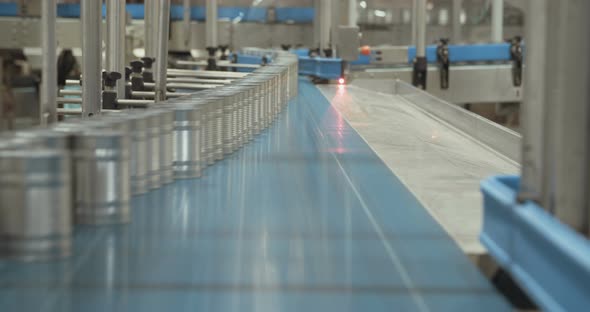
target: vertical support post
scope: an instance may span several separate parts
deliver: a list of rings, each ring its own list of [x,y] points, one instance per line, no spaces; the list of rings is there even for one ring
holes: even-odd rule
[[[217,27],[218,11],[217,0],[207,0],[206,5],[206,48],[217,48],[218,44],[218,32]]]
[[[124,76],[125,72],[125,25],[126,21],[125,16],[125,1],[117,0],[107,0],[107,7],[106,26],[107,30],[106,51],[106,59],[105,70],[112,72],[117,72]],[[125,90],[125,80],[123,79],[117,81],[116,90],[118,97],[124,98]]]
[[[43,0],[42,5],[41,28],[40,32],[42,36],[42,79],[40,97],[40,122],[41,126],[45,126],[50,123],[57,122],[57,59],[56,50],[57,46],[56,39],[56,17],[57,11],[56,4],[56,0]]]
[[[426,57],[426,49],[425,51],[426,45],[426,0],[416,0],[416,37],[415,42],[416,40],[417,57]]]
[[[81,0],[82,38],[83,67],[82,68],[82,114],[83,118],[100,115],[102,107],[101,100],[101,68],[102,44],[101,35],[102,13],[102,1],[92,0]]]
[[[320,53],[329,58],[331,55],[330,37],[332,21],[332,0],[321,0],[320,17]]]
[[[191,12],[191,0],[183,0],[183,24],[185,39],[185,49],[190,50],[190,34]]]
[[[416,8],[415,14],[416,26],[416,35],[415,39],[416,45],[416,58],[413,65],[413,85],[422,89],[426,89],[427,70],[426,47],[426,0],[414,0]]]
[[[5,109],[3,99],[3,95],[5,91],[4,81],[3,74],[3,60],[1,56],[0,58],[0,133],[5,130],[6,130]]]
[[[524,75],[526,82],[524,86],[524,98],[521,107],[522,150],[521,185],[519,199],[539,201],[542,188],[542,178],[546,173],[543,164],[543,139],[545,100],[545,75],[544,71],[547,60],[546,56],[547,34],[547,0],[536,0],[527,2],[527,13],[525,27],[525,38],[527,38],[527,46],[525,59],[527,63]]]
[[[492,5],[492,15],[491,13],[492,25],[491,24],[492,31],[491,38],[492,42],[503,42],[503,28],[504,0],[493,0]]]
[[[416,23],[417,15],[417,4],[416,0],[412,0],[412,7],[411,24],[412,28],[411,39],[411,45],[415,46],[416,45],[417,33],[417,21]]]
[[[543,206],[550,211],[559,219],[576,230],[588,233],[588,214],[589,196],[588,192],[590,151],[587,135],[590,123],[589,116],[590,93],[587,88],[590,83],[590,61],[587,57],[590,52],[590,40],[580,40],[587,37],[587,30],[590,26],[587,16],[590,11],[590,2],[586,1],[571,0],[549,1],[547,3],[547,24],[548,34],[546,48],[545,81],[545,114],[546,130],[543,161],[545,165],[543,179]]]
[[[321,43],[321,16],[322,0],[315,0],[313,1],[314,7],[314,19],[313,21],[314,39],[312,47],[315,49],[317,48],[320,49]]]
[[[357,0],[348,0],[348,26],[352,27],[357,26],[358,20],[358,7]]]
[[[153,40],[153,0],[144,0],[144,48],[146,57],[152,57],[155,55],[151,49]]]
[[[208,52],[209,56],[208,61],[207,70],[217,70],[216,59],[216,54],[218,46],[218,33],[217,29],[218,23],[218,17],[217,0],[207,0],[206,5],[206,48]]]
[[[462,7],[463,0],[453,0],[452,5],[452,33],[453,37],[452,42],[456,44],[457,44],[463,41],[462,36],[461,17]]]
[[[167,71],[168,53],[169,33],[170,11],[170,0],[160,0],[158,3],[158,11],[159,15],[158,22],[157,38],[156,61],[155,74],[156,78],[155,87],[155,101],[166,101],[166,95]]]
[[[338,35],[338,30],[341,20],[341,1],[337,0],[330,0],[331,4],[329,8],[331,15],[330,19],[331,23],[330,22],[329,41],[329,45],[331,50],[331,57],[335,57],[339,56],[338,51],[339,40]]]

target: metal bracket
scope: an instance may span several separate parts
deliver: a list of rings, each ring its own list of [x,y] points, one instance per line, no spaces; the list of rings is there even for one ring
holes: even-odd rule
[[[131,67],[131,73],[130,77],[131,81],[131,90],[134,91],[144,91],[144,77],[142,73],[144,64],[142,61],[135,60],[130,63]]]
[[[413,64],[412,83],[413,85],[417,87],[425,90],[426,88],[427,74],[427,70],[428,66],[426,57],[416,57]]]
[[[217,67],[215,55],[217,51],[217,47],[207,47],[206,50],[208,51],[209,57],[207,61],[207,65],[206,70],[217,70]]]
[[[450,67],[449,52],[448,45],[449,39],[445,38],[441,38],[438,43],[436,52],[437,56],[437,62],[439,66],[440,80],[440,88],[444,90],[449,89],[449,65]]]
[[[140,59],[143,61],[143,78],[144,82],[154,82],[153,72],[152,70],[152,66],[155,61],[155,58],[149,57],[144,57]]]
[[[102,107],[105,109],[118,109],[117,99],[116,84],[118,80],[122,77],[121,73],[117,72],[110,72],[102,71],[102,77],[104,89],[102,92]]]
[[[228,60],[228,56],[227,52],[229,47],[228,45],[219,45],[218,47],[221,52],[220,60]]]
[[[516,87],[520,87],[522,84],[522,78],[523,58],[522,39],[519,35],[507,41],[510,43],[510,52],[511,58],[513,65],[512,71],[513,85]]]

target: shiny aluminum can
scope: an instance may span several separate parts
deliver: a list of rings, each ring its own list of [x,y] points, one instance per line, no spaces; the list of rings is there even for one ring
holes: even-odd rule
[[[173,140],[173,127],[175,117],[173,111],[169,110],[160,110],[160,157],[160,178],[162,184],[168,184],[174,182],[173,165],[173,155],[174,151]]]
[[[147,118],[146,114],[139,113],[134,110],[130,110],[125,117],[129,122],[130,146],[130,174],[132,195],[145,194],[148,190],[148,150],[147,133],[148,129]]]
[[[199,105],[183,104],[178,104],[173,109],[174,114],[173,133],[173,166],[174,178],[179,179],[196,178],[201,176],[201,114]]]
[[[69,256],[71,252],[72,222],[71,181],[71,166],[70,159],[64,151],[43,149],[21,149],[17,151],[0,151],[0,257],[29,261],[54,259]]]
[[[77,224],[116,224],[129,222],[131,213],[129,204],[131,191],[130,184],[129,151],[130,147],[129,136],[120,132],[106,130],[96,131],[84,131],[74,136],[72,144],[72,157],[74,172],[74,181],[73,185],[74,197],[74,218]]]
[[[147,137],[147,144],[148,150],[147,154],[148,162],[148,189],[154,189],[158,188],[162,185],[161,176],[161,166],[160,157],[161,133],[160,129],[161,119],[158,111],[150,111],[145,112],[148,124]]]

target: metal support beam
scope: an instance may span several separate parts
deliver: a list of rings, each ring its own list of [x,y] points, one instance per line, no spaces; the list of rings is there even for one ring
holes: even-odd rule
[[[545,97],[544,92],[546,88],[544,72],[546,61],[547,8],[547,0],[528,1],[528,6],[525,27],[525,38],[527,38],[526,60],[528,66],[525,67],[524,100],[521,106],[521,129],[523,137],[522,146],[521,188],[519,198],[523,200],[539,200],[542,188],[541,179],[546,173],[543,164],[543,139],[544,119]]]
[[[4,131],[7,127],[5,118],[6,118],[5,114],[5,110],[3,98],[5,98],[1,95],[6,91],[4,85],[3,70],[3,66],[0,66],[0,132]],[[0,59],[0,64],[3,64],[3,60],[1,56]]]
[[[57,46],[56,35],[56,25],[57,11],[56,0],[42,0],[41,27],[40,32],[42,35],[42,80],[40,94],[40,122],[41,126],[45,126],[50,123],[57,122],[57,59],[56,50]]]
[[[491,27],[492,31],[491,38],[492,42],[503,42],[503,22],[504,4],[504,0],[493,0],[492,5],[492,23]]]
[[[463,39],[462,32],[461,21],[461,17],[463,0],[453,0],[452,5],[452,42],[456,44],[461,43]]]
[[[120,73],[124,76],[126,63],[125,56],[125,26],[126,22],[125,7],[125,1],[115,0],[107,0],[107,8],[106,25],[107,29],[106,52],[106,61],[105,68],[107,71]],[[116,91],[119,98],[124,98],[125,90],[125,79],[117,80]]]
[[[145,0],[144,5],[144,42],[145,56],[150,57],[155,57],[154,42],[154,35],[155,25],[154,14],[156,2],[155,0]]]
[[[416,45],[416,41],[417,35],[416,31],[417,31],[416,27],[417,23],[416,24],[417,12],[417,4],[416,0],[412,0],[412,7],[411,24],[412,28],[411,45]]]
[[[587,17],[590,12],[590,1],[568,0],[553,1],[549,0],[547,4],[547,22],[548,36],[546,40],[545,85],[545,139],[543,159],[544,166],[542,203],[543,207],[554,213],[556,217],[576,230],[588,233],[588,221],[589,189],[588,180],[590,156],[588,139],[590,94],[588,88],[590,84],[590,61],[587,57],[590,52],[590,40],[585,40],[590,23]]]
[[[217,30],[218,9],[217,0],[207,0],[206,3],[206,48],[218,48],[218,28]]]
[[[81,0],[82,38],[82,46],[83,60],[82,75],[83,79],[82,88],[83,93],[82,110],[84,118],[101,114],[101,70],[102,44],[101,35],[102,13],[102,1],[90,0]]]
[[[426,25],[427,27],[426,20],[426,0],[415,0],[416,4],[416,10],[415,14],[416,26],[415,42],[417,50],[417,57],[426,57]]]
[[[348,19],[347,17],[348,22],[348,26],[357,26],[358,18],[358,5],[357,0],[348,0]]]
[[[185,46],[188,51],[190,48],[190,40],[191,34],[190,36],[191,8],[191,0],[183,0],[183,24],[185,40]]]
[[[427,75],[427,70],[428,66],[426,56],[426,30],[427,26],[426,21],[426,0],[414,0],[415,4],[415,26],[416,30],[415,35],[416,50],[417,54],[413,66],[413,75],[412,84],[417,87],[424,89],[426,89]]]
[[[330,39],[332,22],[332,10],[333,6],[332,4],[332,0],[321,0],[320,15],[320,53],[325,55],[325,51],[327,51],[331,49]]]
[[[159,16],[158,20],[157,41],[156,59],[155,68],[155,90],[156,94],[155,99],[157,101],[166,101],[166,87],[168,54],[169,32],[170,10],[170,0],[160,0],[158,3],[158,10]]]
[[[322,5],[322,1],[320,0],[314,0],[313,2],[314,6],[314,10],[313,31],[313,48],[320,48],[321,38],[321,13],[320,13]]]

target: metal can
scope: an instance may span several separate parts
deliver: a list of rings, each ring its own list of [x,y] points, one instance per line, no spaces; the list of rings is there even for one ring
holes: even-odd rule
[[[2,257],[29,261],[54,259],[69,256],[71,252],[72,220],[71,186],[70,173],[71,166],[69,158],[63,151],[42,149],[22,149],[17,151],[0,151],[0,253]]]
[[[130,174],[132,194],[136,195],[146,193],[148,189],[148,156],[147,133],[147,119],[145,115],[134,110],[129,110],[124,118],[127,118],[129,122],[130,146]]]
[[[161,167],[160,157],[161,133],[160,129],[161,119],[159,115],[159,111],[147,111],[146,115],[148,126],[147,135],[148,155],[148,187],[151,189],[159,188],[162,184],[160,171]]]
[[[201,118],[199,109],[199,105],[182,104],[174,107],[173,140],[173,167],[174,177],[178,179],[201,177]]]
[[[174,112],[170,110],[160,110],[159,116],[160,116],[160,179],[162,184],[168,184],[174,182],[173,165],[173,152],[174,148],[173,143],[173,136]]]
[[[72,157],[74,172],[73,190],[74,194],[74,215],[76,223],[83,224],[111,224],[126,223],[130,221],[130,199],[129,136],[120,132],[104,130],[99,132],[95,131],[88,131],[75,135],[72,142],[73,146]]]

